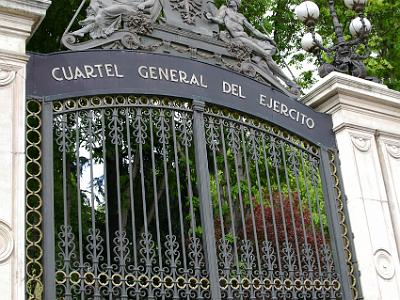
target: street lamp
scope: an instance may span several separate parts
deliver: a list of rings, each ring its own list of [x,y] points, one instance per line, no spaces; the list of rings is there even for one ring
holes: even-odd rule
[[[318,6],[313,1],[304,1],[295,8],[295,13],[298,19],[304,23],[309,31],[302,37],[301,44],[303,49],[316,55],[320,64],[318,72],[321,77],[324,77],[333,71],[336,71],[362,78],[372,79],[367,77],[366,68],[363,62],[370,54],[368,46],[368,35],[371,30],[371,23],[364,15],[364,10],[367,0],[344,0],[344,4],[358,14],[351,22],[349,28],[352,38],[349,40],[345,40],[343,32],[343,27],[338,18],[334,4],[334,0],[328,0],[329,8],[333,23],[337,41],[332,47],[324,47],[321,36],[315,32],[315,25],[320,14]],[[322,52],[324,52],[331,61],[329,63],[323,60]]]

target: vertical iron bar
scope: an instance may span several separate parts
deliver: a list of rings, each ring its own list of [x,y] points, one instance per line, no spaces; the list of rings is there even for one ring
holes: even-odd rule
[[[210,278],[210,286],[211,296],[213,300],[221,300],[219,285],[218,267],[217,260],[217,255],[215,239],[214,220],[212,210],[210,190],[210,181],[207,156],[204,117],[204,102],[193,100],[193,132],[194,138],[195,158],[197,177],[197,181],[200,203],[200,210],[203,229],[203,240],[205,244],[206,259]]]
[[[133,257],[134,269],[133,270],[136,277],[137,275],[138,262],[137,255],[137,249],[136,228],[135,207],[134,190],[133,186],[134,182],[133,174],[132,161],[131,136],[131,129],[130,116],[131,110],[126,107],[125,116],[126,127],[127,131],[126,134],[127,138],[128,158],[128,162],[129,184],[129,194],[131,210],[132,235]],[[138,300],[140,295],[137,293],[135,298]]]
[[[313,212],[310,195],[309,180],[307,175],[305,162],[304,159],[305,154],[302,150],[300,154],[301,158],[301,168],[305,184],[306,193],[307,195],[308,208],[312,217]],[[314,242],[315,252],[316,254],[317,264],[319,275],[320,280],[321,278],[321,270],[320,255],[318,249],[318,245],[317,241],[315,225],[313,219],[311,222]],[[321,218],[320,214],[318,218]]]
[[[55,259],[54,218],[54,188],[53,184],[54,180],[53,167],[53,123],[52,102],[43,102],[42,119],[42,148],[43,182],[43,189],[42,193],[43,201],[43,243],[44,257],[43,261],[44,269],[44,294],[45,300],[52,300],[56,299],[55,280]]]
[[[337,212],[336,195],[335,197],[334,183],[332,179],[332,172],[330,168],[330,163],[328,151],[321,147],[321,161],[320,166],[321,178],[325,199],[326,211],[329,222],[329,228],[333,243],[333,256],[338,272],[340,275],[342,294],[343,299],[352,299],[350,284],[348,276],[348,270],[344,250],[343,252],[344,246],[340,224]]]
[[[235,220],[235,216],[233,208],[233,203],[232,198],[230,178],[230,173],[227,154],[227,150],[224,131],[223,121],[221,121],[220,124],[221,140],[223,149],[224,163],[224,167],[227,189],[227,193],[229,209],[231,221],[231,227],[233,238],[233,243],[234,261],[236,268],[237,274],[240,274],[240,269],[238,249],[238,244],[235,225],[236,221]]]
[[[79,116],[79,112],[75,112],[75,127],[76,125],[75,133],[76,155],[76,169],[77,175],[76,173],[77,187],[77,195],[78,217],[78,229],[79,251],[79,272],[81,280],[80,286],[81,290],[81,299],[83,300],[85,295],[84,292],[85,286],[83,278],[84,278],[84,259],[83,255],[84,255],[83,243],[82,220],[82,207],[81,194],[80,183],[81,185],[80,178],[80,171],[81,169],[79,149],[80,147],[80,135]]]
[[[89,156],[90,162],[89,166],[90,184],[90,195],[91,215],[91,219],[92,217],[91,224],[93,233],[93,250],[92,265],[94,276],[94,282],[95,280],[94,289],[94,299],[97,300],[100,298],[100,294],[98,278],[99,261],[97,245],[96,232],[96,220],[95,201],[94,188],[93,183],[94,177],[93,164],[94,160],[93,155],[94,149],[94,131],[93,126],[95,126],[94,122],[95,115],[92,109],[88,114],[88,120],[89,124],[88,133],[88,138],[87,143],[89,143]]]
[[[101,121],[102,130],[101,128],[102,137],[103,163],[104,184],[105,213],[106,239],[107,263],[108,287],[111,292],[112,288],[112,283],[110,279],[112,275],[111,274],[112,270],[111,261],[111,252],[112,250],[110,244],[110,240],[109,217],[108,187],[107,166],[107,138],[105,129],[106,127],[106,110],[102,108],[101,113],[102,116]],[[112,293],[109,294],[109,300],[113,299],[112,298]]]
[[[293,199],[288,172],[285,151],[285,143],[281,143],[281,152],[283,161],[284,173],[285,176],[288,193],[289,205],[290,209],[290,213],[292,221],[294,238],[295,238],[295,244],[297,255],[298,265],[298,269],[301,275],[301,271],[302,269],[301,256],[298,240],[297,231],[295,220],[293,205]]]
[[[350,266],[353,270],[353,274],[348,274],[349,279],[351,280],[350,277],[353,276],[354,284],[350,281],[350,286],[352,290],[353,299],[364,299],[361,287],[359,283],[360,275],[358,266],[357,255],[354,247],[353,238],[353,233],[351,228],[351,224],[349,220],[349,215],[347,203],[347,198],[345,194],[344,189],[343,178],[341,174],[340,164],[340,160],[338,156],[338,152],[331,150],[335,158],[334,163],[336,168],[336,172],[339,180],[339,187],[342,194],[343,199],[343,212],[345,217],[347,221],[346,223],[347,229],[347,234],[349,242],[349,248],[351,255],[352,260],[351,261],[351,266]]]
[[[153,188],[153,192],[155,211],[157,243],[158,247],[158,257],[160,270],[163,270],[162,257],[162,247],[160,233],[159,215],[158,200],[157,184],[156,173],[155,157],[154,150],[155,152],[153,125],[153,111],[151,108],[149,112],[150,134],[150,141],[152,170]]]
[[[258,239],[256,219],[254,214],[254,210],[252,190],[252,185],[250,175],[250,167],[247,152],[248,151],[246,145],[247,142],[245,133],[243,124],[241,127],[242,144],[244,163],[245,161],[245,171],[247,182],[247,186],[249,201],[250,211],[252,223],[254,237],[254,241],[256,252],[257,263],[259,274],[263,273],[262,272],[261,267],[262,266],[261,259],[259,243]]]
[[[176,130],[175,126],[176,126],[174,118],[175,118],[174,113],[173,111],[172,114],[172,123],[173,141],[174,155],[174,159],[176,178],[177,189],[178,197],[179,215],[180,231],[181,237],[182,255],[183,263],[183,267],[186,272],[187,268],[187,262],[185,242],[184,225],[183,207],[182,203],[181,190],[181,186],[179,169],[179,165],[177,145],[178,141],[177,140]]]
[[[271,209],[271,213],[273,225],[274,234],[276,247],[276,251],[278,264],[279,273],[281,278],[283,275],[282,263],[281,256],[281,251],[278,238],[278,232],[276,221],[274,205],[273,200],[273,194],[271,181],[271,177],[269,169],[267,154],[266,152],[267,146],[265,139],[265,134],[261,135],[262,140],[262,144],[264,163],[265,171],[267,182],[269,197]]]
[[[120,108],[113,108],[113,120],[112,120],[114,127],[114,137],[115,145],[114,143],[115,158],[116,178],[117,184],[118,222],[118,232],[116,235],[115,244],[119,242],[119,258],[118,263],[119,269],[121,273],[122,278],[124,278],[125,274],[125,264],[126,264],[123,251],[123,241],[122,237],[124,232],[122,224],[122,206],[121,183],[120,160],[120,153],[119,149],[120,143],[122,146],[122,136],[119,136],[118,130],[119,126]],[[121,299],[129,299],[126,290],[125,281],[126,280],[122,279],[120,287],[121,295],[120,294]]]
[[[68,208],[67,189],[67,157],[66,150],[67,152],[66,139],[66,135],[68,135],[68,114],[64,113],[62,116],[62,127],[61,131],[62,139],[61,143],[62,153],[62,180],[63,214],[63,224],[65,232],[64,235],[64,249],[65,253],[64,262],[66,276],[65,295],[65,299],[69,300],[72,299],[72,295],[70,279],[71,279],[70,274],[71,270],[70,269],[71,263],[69,250],[69,237],[70,237],[68,233],[69,221],[67,212]]]

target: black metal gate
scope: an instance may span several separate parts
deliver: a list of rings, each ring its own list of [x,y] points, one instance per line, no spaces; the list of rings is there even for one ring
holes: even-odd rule
[[[202,102],[164,97],[127,95],[112,95],[75,98],[44,102],[37,100],[28,100],[27,132],[27,294],[31,299],[84,299],[354,299],[358,299],[355,273],[344,204],[335,163],[335,151],[316,146],[273,125],[245,114]]]

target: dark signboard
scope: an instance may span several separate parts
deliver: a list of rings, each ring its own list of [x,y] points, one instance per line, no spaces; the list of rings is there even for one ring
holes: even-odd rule
[[[68,52],[45,55],[32,54],[28,66],[28,74],[27,93],[28,97],[41,97],[48,101],[70,97],[109,94],[140,94],[173,96],[190,99],[195,99],[223,106],[255,116],[273,123],[305,138],[321,146],[334,147],[335,143],[330,116],[318,113],[308,107],[285,95],[281,92],[261,83],[234,72],[204,63],[184,58],[169,55],[135,52],[136,51],[94,50],[79,52]]]

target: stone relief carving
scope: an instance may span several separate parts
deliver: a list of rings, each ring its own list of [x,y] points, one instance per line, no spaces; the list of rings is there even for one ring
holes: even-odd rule
[[[297,98],[300,93],[300,88],[295,82],[289,79],[274,60],[273,55],[278,51],[272,38],[253,27],[243,15],[237,11],[242,1],[238,0],[230,0],[227,5],[217,9],[213,0],[90,0],[86,13],[86,18],[78,23],[81,28],[65,33],[62,39],[64,46],[71,50],[84,50],[97,48],[108,49],[137,49],[186,57],[221,66],[241,73],[275,87],[293,98]],[[68,29],[76,23],[74,18],[69,24]],[[221,32],[219,27],[224,28]]]
[[[16,76],[16,70],[13,70],[7,67],[0,66],[0,86],[5,86],[13,82]]]
[[[352,135],[351,138],[353,144],[358,150],[362,152],[366,152],[370,150],[371,146],[371,139],[372,138],[358,135]]]
[[[269,36],[253,27],[250,23],[238,10],[242,0],[230,0],[227,6],[222,6],[219,10],[217,15],[213,16],[210,12],[206,16],[210,21],[215,22],[225,27],[226,31],[220,32],[220,39],[228,45],[228,48],[236,57],[239,51],[239,59],[247,61],[244,72],[254,75],[258,74],[265,78],[277,77],[287,84],[291,91],[295,94],[300,92],[300,88],[291,80],[285,74],[273,59],[272,57],[277,51],[276,45],[273,39]]]
[[[400,146],[399,144],[387,143],[386,144],[386,148],[390,156],[391,156],[396,159],[400,159]]]
[[[200,0],[171,0],[171,3],[172,9],[179,11],[184,22],[190,24],[195,24],[195,21],[197,17],[201,16],[202,1]]]
[[[107,5],[101,0],[92,0],[87,10],[87,18],[79,22],[82,28],[71,33],[72,35],[82,37],[86,34],[89,34],[92,39],[106,38],[116,31],[125,28],[132,32],[136,33],[145,34],[151,32],[152,28],[152,22],[150,13],[151,9],[158,0],[148,0],[118,1],[114,0]]]
[[[5,223],[2,221],[0,221],[0,263],[8,259],[13,251],[14,243],[12,232],[11,228]]]
[[[92,40],[102,40],[101,45],[104,44],[104,40],[111,42],[119,41],[125,46],[130,49],[136,49],[141,48],[142,43],[140,35],[144,35],[152,32],[155,19],[158,17],[161,10],[161,5],[159,0],[91,0],[86,12],[86,18],[78,23],[82,28],[66,34],[63,38],[63,42],[65,46],[72,45],[78,42],[77,38],[83,38],[87,37]],[[123,31],[127,33],[114,40],[109,38],[119,31]],[[116,45],[108,45],[109,49]],[[95,48],[90,46],[87,48]]]
[[[386,279],[392,279],[395,273],[395,269],[393,264],[392,257],[389,252],[383,249],[381,249],[376,252],[374,256],[375,262],[375,267],[378,275],[383,278]]]

